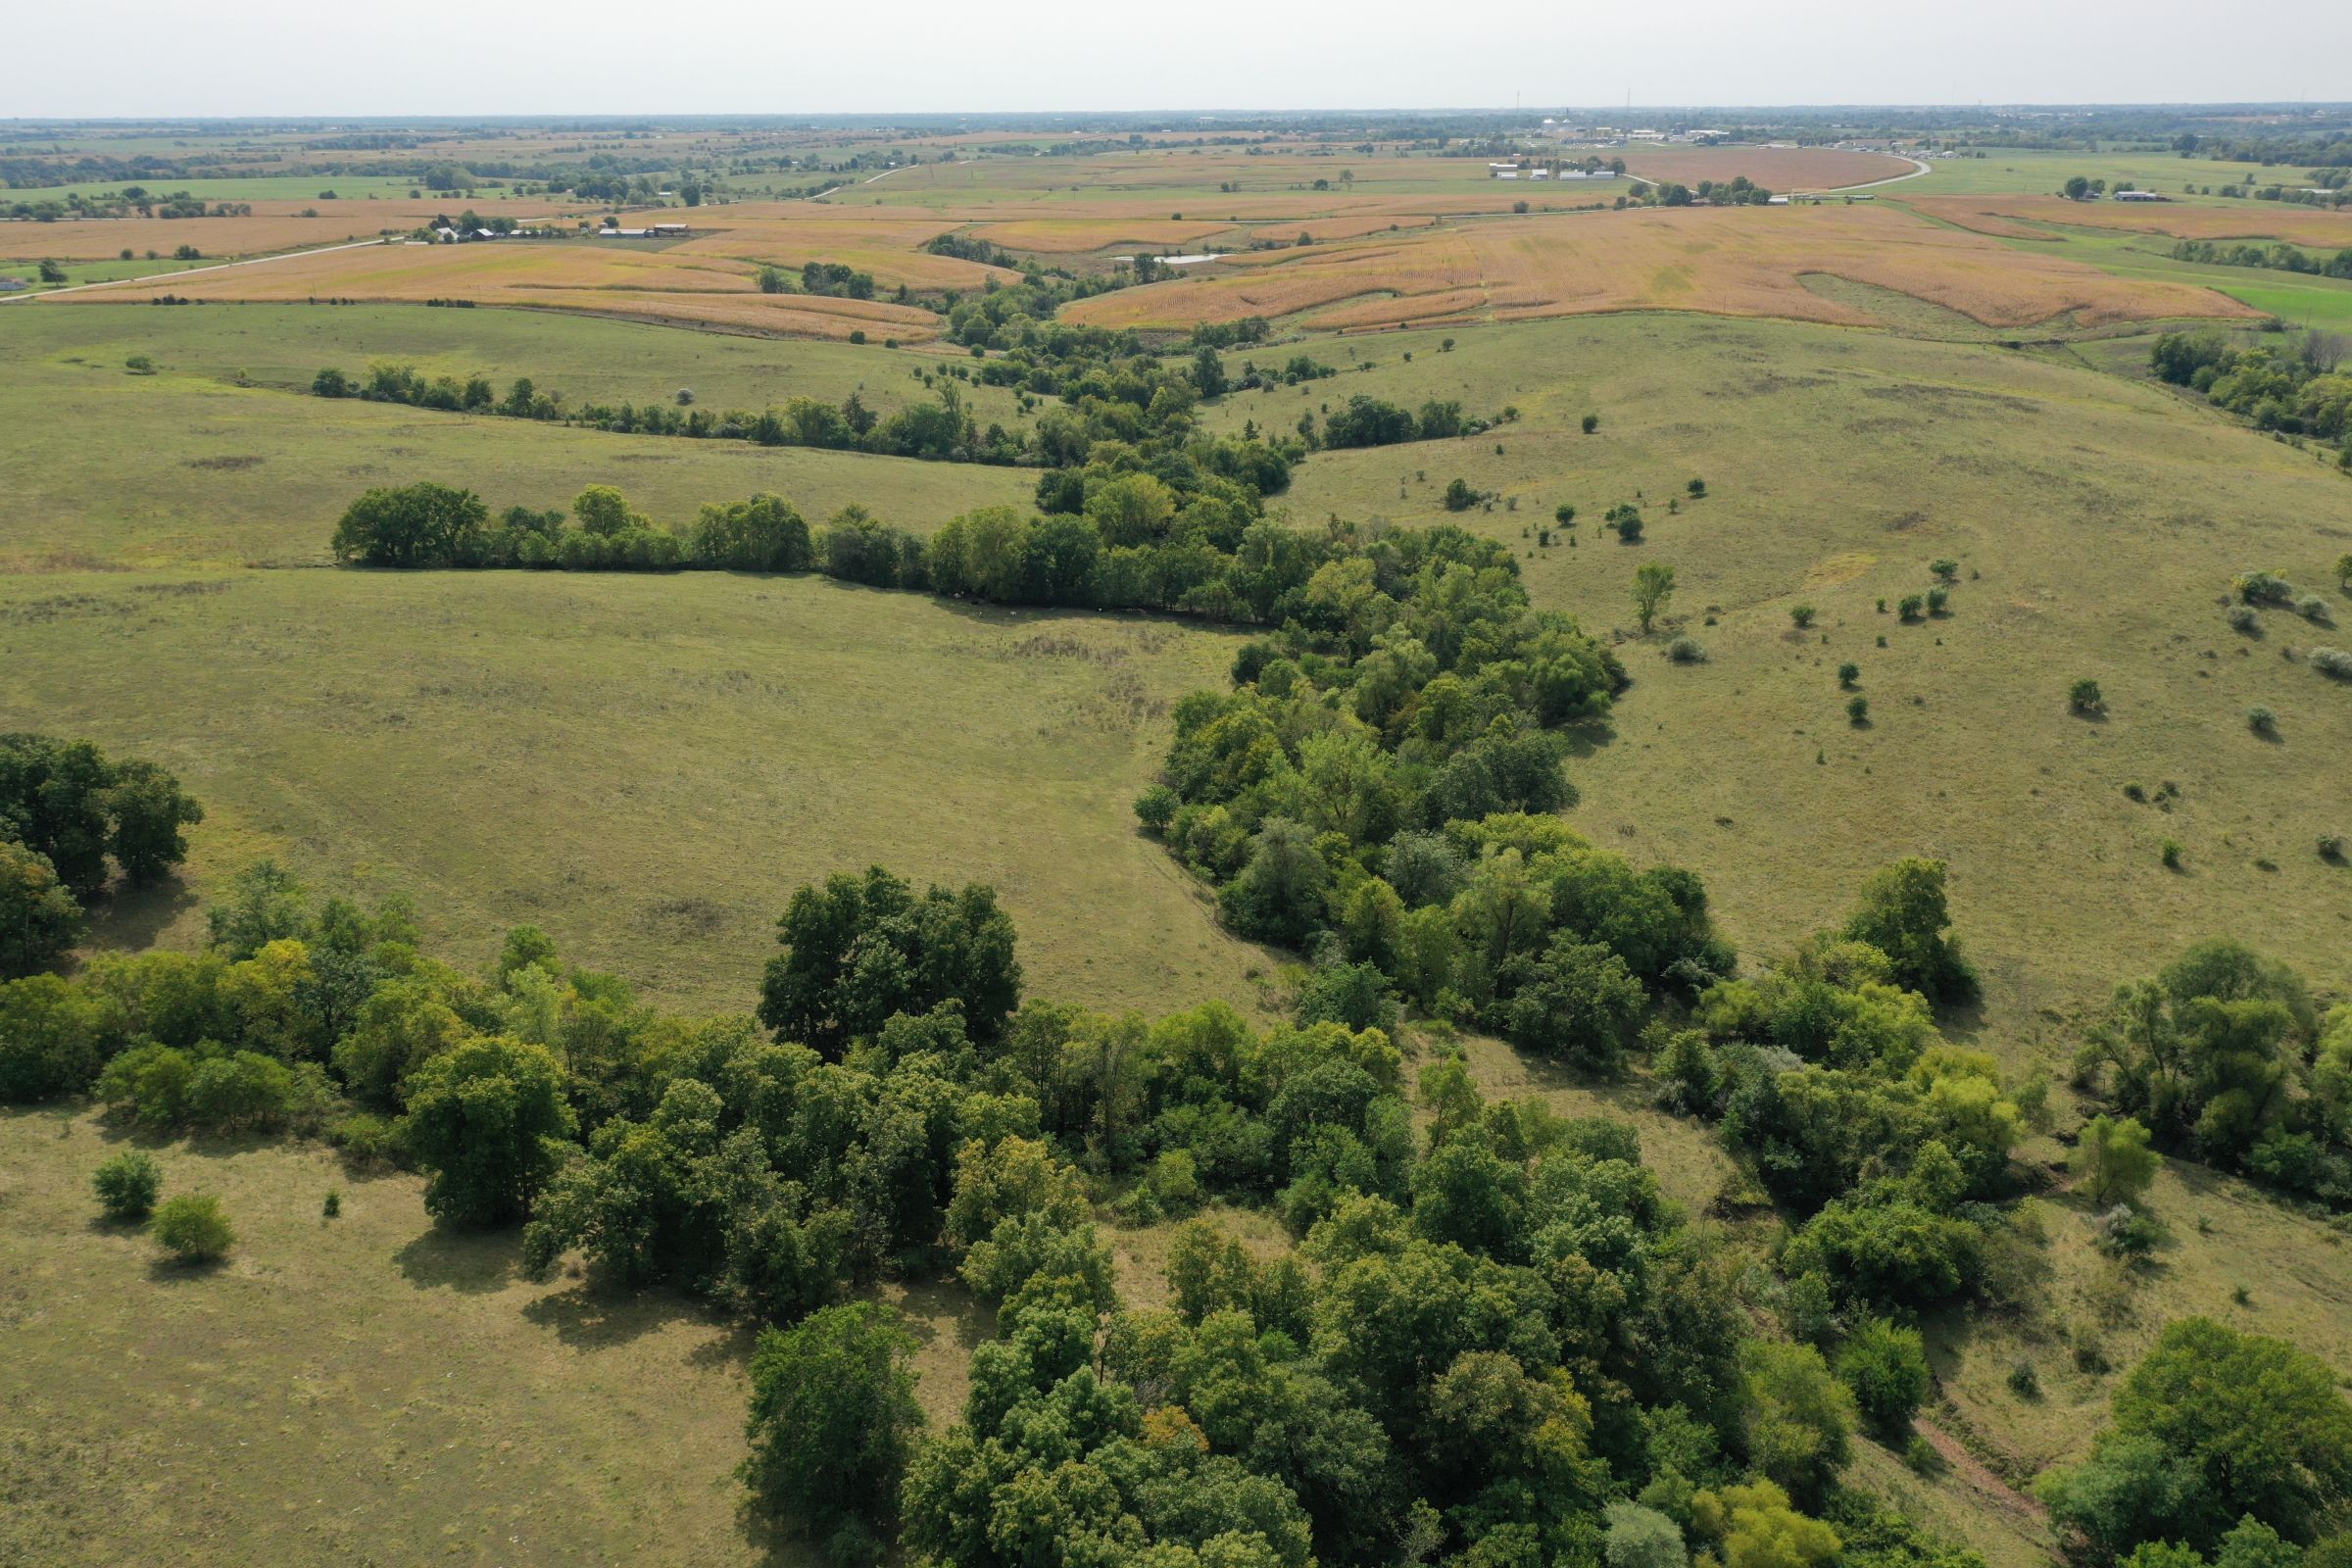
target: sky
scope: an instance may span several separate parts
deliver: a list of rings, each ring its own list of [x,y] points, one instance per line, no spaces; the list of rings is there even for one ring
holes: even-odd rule
[[[2352,2],[2270,0],[2257,37],[2240,36],[2211,0],[1681,0],[1654,7],[1498,0],[1473,7],[1382,0],[1278,5],[1228,0],[1079,5],[1057,0],[794,4],[786,0],[490,0],[321,5],[316,0],[75,0],[14,6],[0,24],[0,119],[78,117],[939,113],[1512,106],[1889,104],[2236,102],[2352,97]]]

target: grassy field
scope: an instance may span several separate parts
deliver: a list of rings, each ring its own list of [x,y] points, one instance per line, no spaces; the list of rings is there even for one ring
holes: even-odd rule
[[[570,1277],[536,1286],[518,1276],[515,1234],[450,1232],[423,1214],[420,1180],[403,1174],[355,1179],[318,1145],[159,1147],[167,1193],[203,1191],[220,1198],[240,1241],[215,1269],[173,1267],[140,1229],[104,1223],[89,1193],[89,1173],[121,1145],[90,1116],[7,1111],[0,1125],[0,1321],[8,1326],[9,1367],[0,1415],[0,1562],[48,1565],[421,1562],[487,1565],[663,1563],[799,1568],[799,1547],[751,1535],[736,1513],[750,1332],[670,1293],[609,1295]],[[343,1190],[341,1217],[320,1218],[323,1196]]]
[[[2049,194],[2058,192],[2071,175],[2107,180],[2112,187],[2120,178],[2131,186],[2185,198],[2185,186],[2241,184],[2302,186],[2308,170],[2297,166],[2245,164],[2149,151],[2068,152],[1991,148],[1982,157],[1932,160],[1932,173],[1900,187],[1903,195]],[[2230,200],[2217,196],[2206,199],[2218,203]]]
[[[562,393],[566,404],[668,403],[680,387],[692,390],[700,406],[718,410],[765,408],[802,395],[839,403],[854,393],[880,415],[931,399],[914,372],[938,370],[946,351],[811,340],[781,341],[568,314],[379,306],[257,305],[220,311],[68,311],[44,304],[0,312],[0,354],[62,367],[73,356],[102,367],[119,367],[132,353],[147,353],[166,374],[234,381],[307,395],[316,371],[330,365],[358,377],[376,359],[412,364],[426,375],[487,376],[503,391],[514,376],[529,376],[540,390]],[[960,383],[963,404],[982,424],[1021,419],[1011,389]]]
[[[614,483],[654,517],[688,521],[702,504],[774,490],[817,519],[853,503],[920,533],[974,506],[1027,501],[1036,481],[1032,471],[670,437],[626,436],[381,404],[292,397],[286,390],[230,385],[228,363],[301,385],[320,362],[361,371],[368,345],[440,367],[532,375],[574,396],[661,397],[688,385],[723,408],[728,390],[839,397],[870,377],[879,407],[918,395],[911,353],[730,338],[567,318],[416,310],[381,313],[378,332],[359,309],[66,310],[62,303],[0,307],[0,418],[13,433],[0,450],[0,478],[12,500],[8,528],[0,532],[0,572],[137,566],[324,563],[334,519],[364,488],[431,479],[476,488],[493,508],[562,506],[586,483]],[[131,376],[122,365],[130,353],[148,353],[160,373]]]
[[[2352,698],[2293,657],[2345,635],[2271,614],[2259,639],[2231,632],[2219,605],[2232,573],[2259,564],[2335,598],[2328,565],[2352,544],[2352,482],[2326,465],[2166,391],[2088,371],[2065,350],[2036,354],[1793,324],[1647,316],[1459,329],[1366,338],[1316,351],[1345,372],[1335,379],[1228,398],[1219,418],[1279,428],[1360,392],[1406,404],[1455,398],[1474,416],[1516,405],[1521,419],[1486,436],[1312,457],[1286,498],[1296,519],[1445,520],[1440,495],[1454,476],[1502,499],[1457,519],[1517,545],[1536,601],[1631,633],[1628,586],[1638,561],[1676,565],[1672,625],[1704,645],[1704,663],[1668,663],[1664,632],[1622,648],[1636,681],[1605,735],[1569,765],[1582,799],[1569,814],[1594,840],[1701,871],[1730,935],[1755,955],[1839,916],[1870,868],[1906,853],[1947,858],[1960,931],[1986,973],[1984,1041],[2023,1065],[2060,1049],[2057,1024],[2206,934],[2244,932],[2341,995],[2352,880],[2313,853],[2318,834],[2352,830],[2338,780],[2352,738]],[[1903,625],[1876,606],[1925,589],[1936,557],[1963,564],[1949,617]],[[1649,526],[1632,549],[1597,527],[1598,514],[1641,493]],[[2110,712],[2096,722],[2070,715],[2065,692],[2078,675],[2101,680]],[[1857,662],[1873,723],[1849,726],[1835,668]],[[1534,539],[1561,503],[1580,509],[1577,545]],[[2278,712],[2280,740],[2253,736],[2243,714],[2255,703]],[[2125,797],[2169,781],[2180,789],[2165,809]],[[1708,499],[1666,511],[1692,475],[1708,480]],[[2183,870],[2159,865],[2165,838],[2183,844]],[[1816,628],[1795,635],[1788,609],[1815,606]]]
[[[509,925],[541,923],[574,961],[622,972],[669,1006],[746,1009],[772,946],[772,920],[799,884],[880,861],[912,878],[994,883],[1019,926],[1032,990],[1093,1004],[1165,1010],[1216,996],[1250,1005],[1262,954],[1223,936],[1190,880],[1135,827],[1129,805],[1158,761],[1174,698],[1224,679],[1232,637],[1152,622],[978,611],[809,579],[282,571],[205,576],[48,576],[0,579],[0,728],[39,727],[163,761],[207,805],[186,895],[126,909],[101,932],[111,942],[193,944],[204,898],[251,858],[274,853],[321,888],[410,891],[436,949],[463,962],[488,957]]]

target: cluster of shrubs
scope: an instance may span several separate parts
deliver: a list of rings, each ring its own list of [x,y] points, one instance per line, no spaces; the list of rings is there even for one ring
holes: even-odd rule
[[[186,857],[183,827],[203,820],[202,808],[165,768],[141,760],[110,760],[94,744],[26,733],[0,734],[0,980],[33,973],[51,965],[78,940],[85,925],[85,906],[102,893],[115,873],[134,889],[160,881]]]
[[[2259,428],[2336,441],[2352,435],[2352,375],[2341,374],[2328,333],[2306,333],[2300,351],[2270,342],[2238,349],[2215,332],[2162,334],[2151,351],[2151,368],[2159,379],[2198,391],[2216,405],[2251,419]],[[2352,444],[2346,444],[2346,460],[2352,465]]]
[[[2282,241],[2265,245],[2242,242],[2180,240],[2170,252],[2174,259],[2202,264],[2266,269],[2326,277],[2352,279],[2352,247],[2341,248],[2330,256],[2318,255]]]
[[[2323,1018],[2298,974],[2233,941],[2198,943],[2157,975],[2119,988],[2108,1017],[2090,1031],[2076,1062],[2077,1081],[2145,1128],[2159,1148],[2238,1173],[2332,1208],[2352,1208],[2352,1007],[2337,1007]]]

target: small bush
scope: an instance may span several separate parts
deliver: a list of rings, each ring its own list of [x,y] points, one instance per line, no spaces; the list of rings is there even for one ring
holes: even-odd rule
[[[2037,1373],[2032,1362],[2021,1358],[2013,1363],[2006,1380],[2011,1391],[2021,1398],[2035,1399],[2039,1397],[2040,1390]]]
[[[1810,628],[1816,617],[1815,608],[1807,603],[1791,607],[1789,612],[1790,618],[1795,628],[1800,630]]]
[[[1134,809],[1139,820],[1146,829],[1156,836],[1163,833],[1181,803],[1176,793],[1166,785],[1154,785],[1140,796],[1134,804]]]
[[[2160,842],[2160,861],[2168,869],[2178,870],[2181,867],[2182,849],[2179,842],[2168,838]]]
[[[1703,662],[1705,658],[1704,650],[1697,640],[1686,634],[1673,638],[1666,649],[1667,658],[1674,662],[1687,664]]]
[[[2337,680],[2352,680],[2352,655],[2335,649],[2323,647],[2313,649],[2308,657],[2310,664],[2322,673]]]
[[[153,1231],[157,1241],[182,1264],[195,1264],[213,1261],[224,1255],[236,1239],[217,1197],[190,1194],[165,1201],[155,1212]]]
[[[152,358],[144,354],[132,354],[125,359],[125,368],[129,373],[137,375],[151,375],[157,372]]]
[[[2317,841],[2317,852],[2322,859],[2332,861],[2341,861],[2344,858],[2344,839],[2339,835],[2330,833],[2321,835]]]
[[[2100,685],[2095,679],[2083,678],[2073,683],[2069,695],[2070,708],[2076,712],[2082,714],[2095,714],[2104,712],[2105,707]]]
[[[2259,631],[2260,623],[2258,614],[2252,608],[2243,604],[2230,607],[2227,613],[2227,619],[2231,628],[2243,634],[2252,635]]]
[[[324,1198],[321,1211],[322,1217],[329,1219],[338,1218],[341,1212],[342,1199],[339,1190],[329,1189]]]
[[[674,395],[674,402],[681,407],[692,406],[696,400],[696,394],[689,388],[679,388]]]
[[[2154,1220],[2127,1203],[2118,1203],[2100,1215],[2094,1223],[2094,1241],[2101,1250],[2114,1257],[2132,1259],[2145,1257],[2154,1251],[2161,1234]]]
[[[1914,1434],[1904,1448],[1904,1462],[1914,1473],[1923,1477],[1930,1477],[1939,1473],[1942,1467],[1941,1456],[1924,1435]]]
[[[1846,705],[1846,712],[1851,725],[1857,727],[1865,726],[1869,720],[1869,703],[1867,698],[1858,695],[1850,698]]]
[[[1562,527],[1573,526],[1577,515],[1577,508],[1567,503],[1555,507],[1554,521]]]
[[[1690,497],[1696,499],[1705,497],[1707,493],[1707,486],[1703,478],[1693,477],[1687,482],[1686,490]]]
[[[324,1141],[338,1152],[348,1164],[364,1169],[400,1165],[406,1158],[397,1122],[369,1112],[355,1112],[337,1118],[326,1125],[323,1132]]]
[[[1838,668],[1838,678],[1841,688],[1850,689],[1858,682],[1860,671],[1859,664],[1852,662],[1840,662]]]
[[[2329,607],[2326,601],[2317,595],[2307,595],[2298,599],[2294,606],[2295,612],[2305,619],[2317,623],[2326,624],[2330,622],[2331,614]]]
[[[145,1218],[154,1207],[161,1186],[161,1171],[152,1157],[142,1152],[126,1151],[103,1162],[93,1174],[92,1185],[104,1213],[112,1221],[130,1222]]]
[[[1599,416],[1595,414],[1588,413],[1582,416],[1581,427],[1584,433],[1589,434],[1594,433],[1599,423]]]
[[[1947,559],[1939,559],[1930,563],[1930,569],[1933,575],[1945,584],[1957,583],[1959,571],[1959,564],[1955,561]]]
[[[2249,726],[2254,733],[2265,736],[2276,736],[2278,729],[2278,721],[2275,712],[2265,706],[2256,705],[2246,709],[2246,716]]]
[[[1927,612],[1932,615],[1940,615],[1945,613],[1949,600],[1949,591],[1945,586],[1937,585],[1929,589],[1925,596]]]
[[[2270,604],[2280,605],[2291,603],[2295,596],[2294,584],[2269,571],[2255,570],[2239,574],[2231,584],[2246,605]]]

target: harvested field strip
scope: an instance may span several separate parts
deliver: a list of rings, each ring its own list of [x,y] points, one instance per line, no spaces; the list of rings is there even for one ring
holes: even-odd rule
[[[926,311],[878,302],[758,292],[756,266],[737,259],[577,243],[501,242],[477,245],[366,247],[293,259],[281,265],[218,272],[170,283],[165,291],[153,280],[134,280],[64,296],[63,302],[79,304],[141,303],[162,291],[194,300],[296,302],[323,297],[400,303],[458,297],[482,305],[538,305],[797,335],[844,337],[853,330],[878,328],[911,340],[933,336],[938,318]]]
[[[1328,314],[1316,323],[1336,327],[1417,321],[1461,314],[1480,290],[1501,319],[1658,308],[1878,325],[1872,314],[1804,286],[1802,274],[1825,273],[1912,295],[1989,326],[2024,326],[2072,313],[2082,324],[2188,316],[2245,318],[2251,309],[2207,290],[2176,283],[2119,278],[2058,257],[2032,254],[1879,207],[1832,207],[1799,209],[1648,210],[1569,219],[1529,217],[1362,244],[1258,253],[1235,258],[1229,270],[1098,297],[1071,308],[1070,318],[1096,325],[1176,327],[1250,315],[1286,316],[1378,294],[1396,298]]]
[[[2049,238],[2045,231],[2021,225],[2038,223],[2127,231],[2191,239],[2275,239],[2330,250],[2352,245],[2352,214],[2336,214],[2289,203],[2245,201],[2225,206],[2156,203],[2073,202],[2057,196],[1936,197],[1914,197],[1907,203],[1922,214],[1984,232],[2011,237]]]
[[[1833,189],[1897,177],[1915,172],[1909,159],[1878,153],[1820,147],[1725,146],[1628,150],[1623,154],[1628,171],[1642,177],[1695,186],[1701,180],[1728,181],[1740,175],[1773,191]]]

